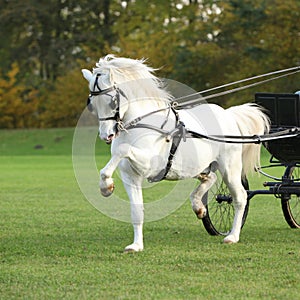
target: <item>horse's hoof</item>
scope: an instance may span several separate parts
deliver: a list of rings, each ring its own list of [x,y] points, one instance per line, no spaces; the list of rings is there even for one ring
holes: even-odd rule
[[[205,208],[201,208],[196,211],[195,212],[196,215],[198,219],[202,219],[206,216],[206,212],[207,212]]]
[[[133,243],[134,244],[132,244],[128,246],[124,249],[124,253],[134,253],[138,252],[143,251],[143,247]]]
[[[104,188],[100,188],[101,194],[105,197],[109,197],[113,192],[115,188],[115,186],[113,183],[108,186],[109,187]]]
[[[228,235],[228,236],[224,238],[223,243],[226,244],[234,244],[238,242],[238,238],[237,240],[233,235]]]

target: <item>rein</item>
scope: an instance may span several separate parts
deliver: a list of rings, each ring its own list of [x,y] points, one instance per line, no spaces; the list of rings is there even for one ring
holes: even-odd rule
[[[300,66],[290,68],[276,71],[240,80],[209,89],[201,91],[185,96],[177,98],[173,103],[177,110],[184,109],[188,109],[193,107],[206,101],[206,100],[222,96],[239,91],[256,86],[278,79],[295,74],[300,72]],[[225,91],[217,93],[202,97],[201,94],[220,89],[226,87],[256,79],[265,77],[277,74],[281,74],[282,73],[287,73],[280,75],[274,77],[263,80],[240,87],[235,88]],[[196,97],[201,95],[201,98],[186,101],[181,104],[178,103],[178,100],[182,100]]]

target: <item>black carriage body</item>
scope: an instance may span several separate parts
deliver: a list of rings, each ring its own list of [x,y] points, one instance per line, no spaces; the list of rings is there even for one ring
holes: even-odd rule
[[[271,128],[270,133],[278,132],[289,128],[300,127],[300,95],[295,94],[255,93],[255,102],[265,108],[268,115],[271,121]],[[264,143],[264,145],[271,154],[277,159],[284,163],[296,162],[300,162],[300,136],[297,137],[275,140]]]

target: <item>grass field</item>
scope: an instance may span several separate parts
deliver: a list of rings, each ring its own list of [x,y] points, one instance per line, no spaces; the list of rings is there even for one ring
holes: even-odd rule
[[[52,130],[32,130],[0,131],[0,162],[1,166],[0,215],[0,299],[299,299],[300,275],[300,231],[290,229],[283,218],[280,206],[280,200],[270,196],[256,196],[251,202],[249,215],[242,231],[240,244],[232,245],[222,245],[222,237],[212,237],[207,234],[200,221],[196,219],[187,200],[182,207],[169,216],[159,221],[145,224],[145,251],[137,254],[122,254],[123,247],[132,242],[132,229],[130,224],[114,220],[98,212],[81,194],[73,173],[71,152],[73,129],[54,129]],[[103,164],[108,158],[109,147],[99,142],[99,155]],[[252,177],[250,183],[252,188],[262,188],[263,177]]]

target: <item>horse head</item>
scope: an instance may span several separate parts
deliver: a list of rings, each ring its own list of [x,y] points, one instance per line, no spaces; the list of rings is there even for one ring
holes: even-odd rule
[[[89,83],[90,94],[88,100],[88,107],[98,116],[100,138],[109,143],[118,135],[118,128],[123,128],[123,124],[140,116],[168,106],[171,96],[162,86],[161,80],[154,75],[154,69],[146,65],[144,59],[138,60],[127,58],[120,58],[112,55],[108,55],[99,60],[92,72],[83,68],[82,72],[84,77]]]
[[[87,69],[83,69],[82,72],[84,77],[89,83],[90,92],[87,103],[88,109],[97,116],[99,123],[99,137],[109,145],[118,133],[118,125],[122,120],[128,108],[128,102],[124,93],[114,83],[111,72],[107,70],[99,72],[96,68],[93,73]]]

